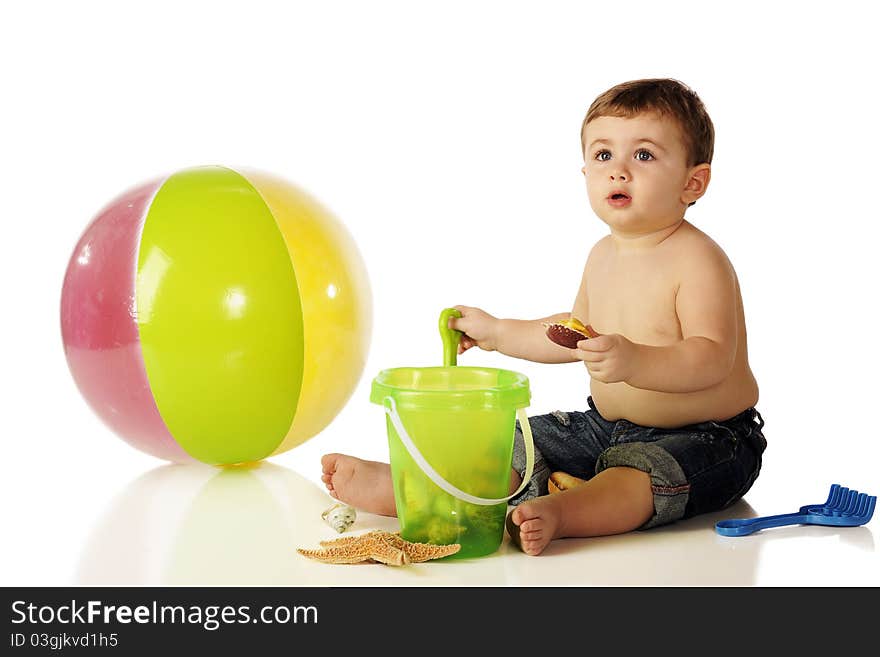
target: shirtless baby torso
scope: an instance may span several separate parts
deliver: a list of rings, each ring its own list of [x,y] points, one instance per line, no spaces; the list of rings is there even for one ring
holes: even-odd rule
[[[628,251],[616,248],[611,236],[602,239],[592,249],[585,268],[584,281],[575,303],[572,315],[587,322],[601,334],[619,334],[636,343],[657,346],[671,345],[684,339],[676,310],[676,293],[685,272],[680,264],[708,249],[729,267],[729,262],[716,242],[687,222],[683,222],[679,229],[656,246]],[[759,388],[748,363],[746,327],[738,279],[736,285],[736,353],[733,367],[725,379],[713,386],[698,391],[669,393],[636,388],[624,382],[606,383],[591,379],[591,394],[598,411],[608,420],[626,419],[639,425],[670,428],[712,420],[726,420],[757,404]]]

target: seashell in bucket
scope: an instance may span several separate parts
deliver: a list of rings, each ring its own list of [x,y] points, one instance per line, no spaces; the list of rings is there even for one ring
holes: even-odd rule
[[[356,510],[352,507],[342,503],[338,503],[325,510],[322,514],[322,519],[331,527],[339,533],[345,532],[356,521]]]

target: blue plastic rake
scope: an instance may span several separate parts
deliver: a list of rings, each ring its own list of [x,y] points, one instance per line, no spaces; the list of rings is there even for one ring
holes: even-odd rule
[[[867,523],[873,515],[877,498],[833,483],[828,498],[824,504],[802,506],[798,512],[786,514],[745,519],[734,519],[718,521],[715,526],[717,533],[726,536],[744,536],[762,529],[789,525],[804,524],[835,526],[858,526]]]

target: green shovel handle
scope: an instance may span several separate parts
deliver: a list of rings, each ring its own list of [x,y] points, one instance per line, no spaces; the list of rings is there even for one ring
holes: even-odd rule
[[[462,332],[448,327],[448,321],[450,317],[460,318],[462,316],[461,312],[454,308],[446,308],[440,313],[439,324],[439,329],[443,345],[443,365],[446,367],[456,366],[457,362],[457,351]]]

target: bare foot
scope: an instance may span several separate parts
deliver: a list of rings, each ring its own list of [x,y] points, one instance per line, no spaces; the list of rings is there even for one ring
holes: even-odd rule
[[[586,483],[586,480],[578,478],[561,471],[552,472],[548,481],[548,494],[556,493],[573,488],[579,485]]]
[[[390,465],[385,463],[369,461],[343,454],[332,453],[322,456],[322,480],[331,496],[358,509],[384,516],[397,516],[396,511]]]
[[[561,537],[560,530],[560,522],[562,515],[562,506],[558,502],[558,495],[537,497],[519,505],[508,515],[506,525],[512,541],[516,545],[525,553],[532,556],[540,554],[553,539]]]
[[[644,525],[654,515],[654,503],[650,475],[638,469],[620,466],[607,468],[586,482],[570,476],[556,480],[564,488],[554,493],[532,499],[519,505],[508,515],[506,524],[513,543],[530,555],[540,554],[553,539],[565,537],[585,537],[611,535],[632,531]]]

